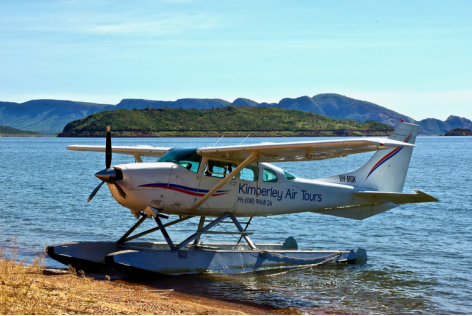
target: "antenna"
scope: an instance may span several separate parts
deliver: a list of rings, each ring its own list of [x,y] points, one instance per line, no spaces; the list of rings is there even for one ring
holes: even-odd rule
[[[243,144],[246,139],[251,135],[249,133],[248,135],[239,145]]]
[[[221,140],[222,139],[224,138],[224,134],[223,136],[211,147],[215,147]]]

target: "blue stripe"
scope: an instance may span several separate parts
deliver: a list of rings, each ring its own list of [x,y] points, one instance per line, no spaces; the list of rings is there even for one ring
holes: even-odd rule
[[[140,187],[152,186],[156,185],[157,186],[163,186],[167,187],[167,186],[181,189],[196,193],[207,193],[211,190],[199,189],[198,189],[181,185],[172,184],[164,183],[150,183],[152,184],[141,185]],[[215,193],[223,193],[228,192],[231,190],[219,190]]]

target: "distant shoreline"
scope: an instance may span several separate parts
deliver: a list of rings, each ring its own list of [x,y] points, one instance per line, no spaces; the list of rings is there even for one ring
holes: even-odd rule
[[[33,137],[56,137],[53,135],[0,135],[0,137],[9,138],[22,137],[20,138]]]
[[[22,130],[5,125],[1,125],[0,128],[0,137],[42,137],[45,136],[37,132]]]
[[[347,137],[356,136],[360,137],[365,136],[388,136],[392,131],[374,131],[338,130],[320,130],[318,131],[237,131],[199,131],[191,132],[167,131],[163,132],[143,131],[112,131],[112,137],[117,138],[191,138],[224,137],[299,137]],[[95,134],[92,135],[84,133],[77,135],[73,135],[66,133],[61,133],[56,137],[73,138],[102,138],[106,136],[105,133]]]

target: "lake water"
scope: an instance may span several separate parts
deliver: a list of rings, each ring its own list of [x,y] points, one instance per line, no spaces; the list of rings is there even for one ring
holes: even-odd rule
[[[472,137],[418,137],[406,182],[404,192],[420,189],[438,198],[440,203],[404,205],[363,221],[359,221],[309,213],[253,219],[249,230],[256,232],[251,238],[256,242],[282,242],[286,237],[294,236],[301,248],[346,250],[361,247],[366,249],[369,259],[365,265],[328,265],[278,274],[257,273],[232,276],[184,276],[158,282],[188,293],[284,308],[292,307],[306,313],[332,312],[370,314],[472,314],[472,197]],[[117,240],[135,221],[130,211],[115,203],[105,185],[88,205],[85,200],[100,181],[92,175],[105,167],[104,154],[66,151],[68,144],[104,144],[104,139],[18,138],[0,138],[0,246],[7,250],[12,246],[15,236],[20,255],[31,256],[41,253],[48,244],[76,240]],[[349,157],[317,162],[285,163],[278,165],[296,175],[308,178],[315,178],[352,170],[364,164],[372,154],[362,154]],[[113,145],[144,144],[169,147],[212,146],[218,139],[208,138],[150,138],[146,139],[113,139]],[[168,231],[175,240],[188,236],[198,223],[197,218],[191,223],[186,223]],[[296,141],[310,138],[249,138],[245,143]],[[131,162],[132,158],[124,155],[113,155],[113,164]],[[234,138],[223,138],[218,145],[238,144],[244,139]],[[163,240],[161,234],[148,235],[147,240]],[[65,267],[48,258],[48,267]],[[145,220],[145,229],[156,226],[154,222]]]

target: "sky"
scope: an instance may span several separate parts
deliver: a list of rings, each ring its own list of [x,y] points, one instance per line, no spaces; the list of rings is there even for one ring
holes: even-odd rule
[[[445,120],[450,114],[472,119],[472,1],[257,1],[193,1],[189,0],[141,1],[74,0],[54,1],[0,0],[0,101],[21,102],[36,99],[56,99],[115,104],[126,98],[157,100],[174,100],[182,98],[220,98],[231,102],[240,96],[260,102],[277,102],[286,97],[313,96],[320,93],[335,93],[375,103],[416,119],[434,118]]]

